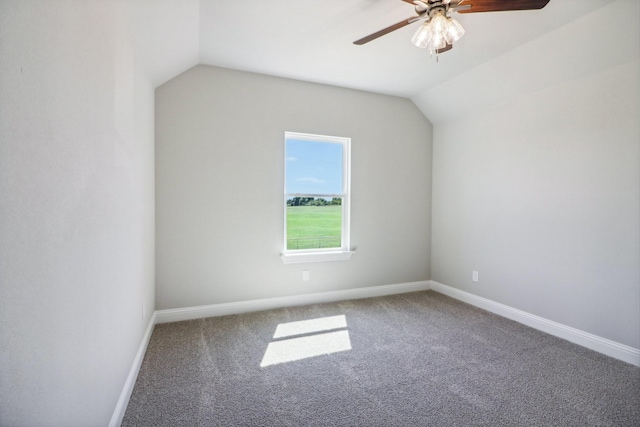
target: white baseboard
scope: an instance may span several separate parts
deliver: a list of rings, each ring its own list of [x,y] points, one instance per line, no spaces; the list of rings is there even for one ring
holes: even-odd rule
[[[562,338],[590,349],[640,367],[640,349],[635,348],[588,333],[520,310],[490,300],[434,281],[430,281],[430,288],[435,291],[491,312],[510,319],[552,335]]]
[[[109,424],[109,427],[119,427],[121,424],[123,419],[140,369],[156,322],[156,313],[154,312],[150,319],[146,330],[139,347],[122,391]]]
[[[156,311],[156,323],[165,323],[219,316],[287,307],[365,298],[389,295],[409,292],[430,290],[430,281],[419,281],[406,283],[360,288],[299,295],[253,300],[174,309],[160,310]]]

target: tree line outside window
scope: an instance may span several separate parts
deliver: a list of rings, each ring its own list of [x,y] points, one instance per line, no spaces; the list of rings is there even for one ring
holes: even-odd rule
[[[342,198],[333,198],[329,200],[323,198],[305,197],[294,197],[287,200],[287,206],[321,206],[342,205]]]

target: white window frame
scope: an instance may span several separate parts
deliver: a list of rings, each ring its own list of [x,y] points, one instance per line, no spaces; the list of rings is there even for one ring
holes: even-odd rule
[[[283,218],[284,222],[284,243],[281,258],[284,264],[296,263],[347,260],[351,258],[353,252],[350,248],[350,204],[351,182],[350,170],[351,160],[351,139],[346,137],[340,137],[291,132],[285,132],[284,145],[285,173],[283,202],[284,210]],[[286,163],[287,155],[286,148],[288,139],[292,139],[316,142],[341,144],[343,152],[343,183],[342,194],[310,194],[286,193]],[[291,197],[341,197],[342,215],[341,248],[336,248],[287,250],[287,200]]]

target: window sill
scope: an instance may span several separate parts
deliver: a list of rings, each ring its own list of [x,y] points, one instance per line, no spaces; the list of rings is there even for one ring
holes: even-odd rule
[[[284,264],[329,261],[345,261],[350,259],[354,251],[333,251],[331,252],[319,252],[297,253],[293,253],[281,254],[281,259]]]

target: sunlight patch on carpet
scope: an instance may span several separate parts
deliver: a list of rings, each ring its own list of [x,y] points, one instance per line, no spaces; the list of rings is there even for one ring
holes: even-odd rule
[[[279,324],[273,337],[274,339],[298,336],[272,342],[268,344],[260,366],[263,367],[300,360],[323,355],[351,350],[351,343],[349,333],[346,329],[347,325],[345,315],[340,315],[309,320]],[[337,331],[327,332],[335,329],[342,329]],[[299,336],[304,334],[313,334],[309,335]]]
[[[273,338],[280,338],[316,332],[321,332],[336,329],[346,328],[347,326],[345,315],[339,315],[337,316],[333,316],[295,322],[283,323],[278,325],[274,334]]]

